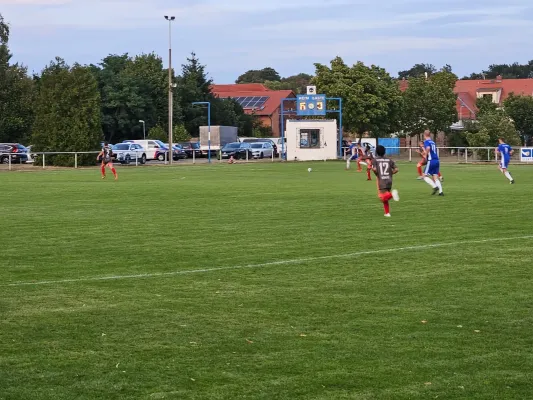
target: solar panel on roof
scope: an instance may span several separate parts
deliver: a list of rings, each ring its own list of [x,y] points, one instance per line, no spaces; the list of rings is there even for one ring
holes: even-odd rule
[[[234,99],[244,108],[259,108],[263,106],[264,104],[269,98],[268,96],[250,96],[248,97],[241,97]]]

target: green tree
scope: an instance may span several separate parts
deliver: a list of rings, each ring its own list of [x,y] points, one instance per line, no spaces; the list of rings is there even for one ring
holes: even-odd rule
[[[493,113],[497,110],[498,106],[492,101],[492,97],[481,97],[476,100],[476,107],[478,110],[477,114],[478,118],[487,113]]]
[[[405,78],[405,79],[412,78],[416,78],[425,77],[425,72],[429,75],[433,75],[437,71],[436,67],[432,64],[427,64],[419,63],[414,65],[414,66],[407,70],[397,72],[400,79]]]
[[[173,141],[177,143],[184,142],[189,142],[191,138],[190,134],[187,131],[184,125],[183,124],[179,124],[174,127],[173,132]]]
[[[341,58],[338,57],[331,61],[331,67],[315,63],[316,73],[312,81],[317,87],[318,93],[324,93],[330,97],[339,97],[343,99],[343,123],[346,130],[361,134],[368,132],[375,136],[391,133],[397,131],[402,101],[402,96],[397,84],[384,69],[373,65],[369,67],[360,62],[351,67],[347,66]]]
[[[11,54],[8,47],[9,37],[9,28],[0,13],[0,142],[26,142],[29,136],[33,119],[33,106],[34,88],[32,79],[28,76],[26,68],[17,64],[10,65]]]
[[[250,70],[239,76],[235,83],[239,84],[244,83],[263,83],[269,81],[273,81],[277,82],[281,81],[279,73],[274,69],[270,67],[267,67],[260,70]]]
[[[0,46],[5,45],[7,45],[7,43],[9,39],[9,32],[10,32],[8,24],[5,21],[1,13],[0,15]]]
[[[57,58],[42,71],[40,89],[36,104],[35,115],[35,122],[33,126],[32,138],[35,151],[61,152],[78,151],[93,151],[99,149],[102,137],[100,107],[100,95],[97,82],[90,68],[76,64],[70,68],[61,58]],[[47,157],[47,163],[54,165],[73,165],[75,159],[69,155],[57,155],[52,157]],[[95,163],[95,155],[91,154],[80,156],[78,160],[79,165],[90,165]]]
[[[168,130],[163,129],[161,126],[157,125],[149,129],[148,135],[147,138],[155,140],[159,140],[165,143],[168,141]]]
[[[162,58],[152,53],[137,56],[129,63],[125,66],[124,74],[134,78],[141,95],[145,100],[144,109],[140,111],[143,120],[150,126],[159,125],[168,130],[168,69],[164,69]],[[173,124],[180,123],[182,117],[179,102],[173,101]],[[141,134],[136,130],[133,134]]]
[[[279,81],[265,81],[264,83],[269,89],[274,90],[292,90],[296,94],[302,94],[306,93],[307,86],[310,85],[313,76],[305,73],[302,73],[284,78]]]
[[[241,135],[243,129],[248,127],[247,119],[241,106],[234,99],[220,99],[215,97],[211,91],[212,81],[208,76],[204,65],[202,65],[194,53],[188,58],[186,64],[182,65],[182,70],[181,75],[177,77],[177,92],[180,106],[183,116],[183,123],[187,132],[193,137],[199,137],[199,127],[207,125],[207,111],[205,107],[201,107],[191,104],[195,102],[209,102],[211,105],[211,125],[237,126]]]
[[[533,60],[531,60],[525,64],[521,64],[517,62],[510,64],[493,64],[488,67],[488,69],[484,70],[480,73],[473,73],[469,76],[461,78],[463,79],[477,80],[484,79],[496,79],[499,75],[503,79],[524,79],[533,78]]]
[[[403,109],[402,126],[404,131],[410,134],[420,134],[426,129],[436,132],[442,131],[447,132],[451,124],[457,120],[456,103],[456,97],[454,89],[457,78],[454,74],[443,68],[442,70],[434,74],[428,79],[424,77],[414,78],[409,79],[409,85],[403,94],[404,102]]]
[[[520,137],[513,122],[503,110],[493,110],[495,111],[485,113],[478,118],[477,126],[475,130],[466,133],[466,138],[468,142],[469,146],[478,147],[496,146],[498,138],[501,137],[510,145],[520,145]]]
[[[147,100],[141,93],[139,86],[139,80],[133,75],[124,73],[128,65],[132,63],[131,58],[126,54],[122,55],[110,55],[104,58],[98,66],[92,65],[91,68],[97,78],[101,95],[101,114],[102,128],[105,138],[110,142],[117,142],[125,139],[129,139],[132,132],[138,131],[139,138],[142,134],[142,128],[139,127],[139,119],[143,119],[143,113],[147,106]]]
[[[523,143],[529,143],[533,137],[533,97],[529,96],[517,96],[512,93],[504,102],[505,111],[514,122],[516,128],[521,136]]]
[[[195,53],[192,53],[186,64],[182,65],[182,70],[181,75],[177,77],[177,90],[179,104],[183,114],[183,120],[186,130],[194,137],[198,137],[199,133],[199,127],[203,125],[207,125],[207,112],[204,108],[192,105],[193,102],[211,102],[212,112],[214,111],[215,98],[211,92],[210,88],[213,83],[205,70],[205,66],[201,64]],[[215,124],[216,118],[212,118],[213,125]]]

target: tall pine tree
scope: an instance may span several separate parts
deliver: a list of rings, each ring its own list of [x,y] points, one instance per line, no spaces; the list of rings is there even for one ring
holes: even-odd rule
[[[18,64],[10,65],[11,54],[8,47],[9,35],[9,27],[0,13],[0,142],[24,142],[26,145],[33,120],[33,109],[32,111],[34,86],[32,79],[28,76],[26,68]]]
[[[36,116],[33,128],[32,140],[36,151],[62,152],[85,151],[94,151],[99,149],[102,136],[100,108],[100,95],[97,82],[90,68],[76,64],[71,68],[59,57],[42,71],[39,94],[36,104]],[[73,166],[74,158],[70,155],[57,155],[52,157],[47,157],[47,163],[52,165]],[[94,164],[96,156],[92,154],[79,156],[78,161],[79,165],[87,165]]]

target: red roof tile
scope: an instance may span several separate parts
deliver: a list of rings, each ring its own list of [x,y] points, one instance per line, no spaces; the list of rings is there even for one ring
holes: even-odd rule
[[[250,114],[253,113],[257,115],[270,116],[274,114],[279,107],[283,98],[295,98],[296,96],[292,90],[270,90],[261,84],[234,84],[232,85],[212,85],[211,90],[216,97],[222,98],[251,97],[255,96],[260,97],[269,97],[265,103],[263,109],[259,110],[255,110],[245,109],[245,112]]]
[[[454,91],[458,95],[457,106],[458,115],[464,117],[477,111],[476,105],[477,93],[485,91],[490,92],[501,90],[500,104],[512,93],[516,95],[522,95],[533,96],[533,79],[498,79],[494,80],[457,80]],[[400,90],[405,91],[408,86],[408,80],[403,80],[399,82]],[[461,111],[461,105],[463,105],[463,109]]]
[[[267,87],[262,84],[254,83],[249,84],[223,84],[219,85],[215,84],[211,86],[211,90],[213,93],[220,92],[235,92],[270,91]]]

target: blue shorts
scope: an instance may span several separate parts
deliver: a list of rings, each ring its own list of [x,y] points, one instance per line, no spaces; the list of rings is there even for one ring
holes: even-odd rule
[[[510,161],[510,158],[502,157],[500,161],[500,168],[503,169],[507,169]]]
[[[358,156],[356,155],[352,155],[349,159],[350,161],[354,161],[358,159]]]
[[[425,170],[425,175],[431,176],[434,175],[438,175],[440,171],[440,161],[438,160],[431,160],[427,162]]]

